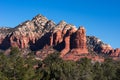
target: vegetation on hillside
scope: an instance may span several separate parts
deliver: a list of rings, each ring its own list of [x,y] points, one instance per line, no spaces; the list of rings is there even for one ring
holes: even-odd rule
[[[85,58],[80,59],[80,60],[75,62],[73,61],[65,61],[60,58],[58,53],[57,52],[49,55],[43,61],[37,60],[34,58],[36,57],[31,54],[28,54],[27,57],[21,57],[21,53],[18,48],[11,48],[11,51],[9,55],[3,55],[5,54],[1,52],[0,55],[0,80],[120,80],[120,62],[114,61],[113,60],[109,58],[104,61],[106,62],[101,63],[97,62],[93,62],[89,59]]]

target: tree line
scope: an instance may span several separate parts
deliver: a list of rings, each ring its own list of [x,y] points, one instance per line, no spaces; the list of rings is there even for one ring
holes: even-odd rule
[[[102,63],[98,62],[93,62],[89,59],[87,58],[83,58],[75,62],[76,61],[66,61],[62,60],[59,56],[60,53],[56,52],[47,56],[43,61],[39,60],[36,60],[34,54],[30,53],[25,57],[21,56],[21,53],[18,48],[11,48],[10,54],[5,56],[3,52],[0,53],[0,80],[120,80],[120,63],[119,61],[115,61],[110,58],[104,59],[106,60]]]

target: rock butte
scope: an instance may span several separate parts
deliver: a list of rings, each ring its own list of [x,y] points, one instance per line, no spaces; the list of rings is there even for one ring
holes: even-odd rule
[[[45,17],[41,15],[38,15],[33,18],[33,19],[22,23],[14,28],[0,28],[0,49],[3,50],[9,51],[8,49],[11,47],[17,47],[23,50],[28,49],[36,52],[36,56],[42,59],[44,59],[48,54],[52,53],[56,50],[60,52],[60,57],[61,57],[65,60],[73,60],[75,61],[83,57],[86,57],[91,59],[95,61],[104,61],[104,56],[99,56],[99,54],[107,55],[116,59],[116,58],[118,59],[120,55],[120,48],[114,49],[109,45],[104,43],[99,39],[93,36],[86,36],[86,31],[84,27],[82,26],[77,29],[74,25],[68,24],[64,21],[62,21],[58,24],[56,24],[51,20],[49,20]],[[92,56],[93,52],[95,54]],[[27,51],[26,52],[27,54]]]

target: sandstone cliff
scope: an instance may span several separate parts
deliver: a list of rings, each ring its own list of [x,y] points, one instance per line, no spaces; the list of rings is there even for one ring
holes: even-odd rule
[[[28,49],[32,51],[35,51],[37,56],[44,55],[46,55],[54,51],[55,50],[59,51],[61,53],[61,57],[64,59],[69,60],[77,60],[84,55],[86,55],[83,57],[87,57],[94,59],[98,59],[100,60],[98,56],[100,54],[103,54],[103,56],[107,54],[108,56],[115,57],[119,57],[120,53],[120,49],[114,49],[109,45],[104,43],[99,39],[95,37],[91,36],[86,36],[86,32],[85,28],[81,26],[77,29],[74,25],[68,24],[64,21],[61,21],[57,24],[56,24],[51,20],[49,20],[45,17],[41,15],[37,15],[31,20],[26,21],[20,24],[14,28],[0,28],[0,49],[5,50],[9,49],[11,47],[17,47],[21,49]],[[93,56],[91,56],[91,53],[95,53],[93,58]],[[46,49],[46,53],[43,54],[43,53]],[[40,51],[41,49],[42,51],[42,52]],[[95,56],[96,54],[97,56]]]

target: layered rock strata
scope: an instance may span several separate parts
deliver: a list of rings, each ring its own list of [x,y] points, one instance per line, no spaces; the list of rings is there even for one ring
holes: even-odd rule
[[[37,55],[44,54],[41,52],[37,52],[38,51],[43,49],[43,50],[51,48],[53,48],[47,51],[53,52],[50,50],[56,50],[60,52],[61,54],[60,56],[65,59],[67,60],[68,59],[75,60],[79,59],[81,55],[86,55],[88,58],[87,54],[88,55],[92,53],[95,53],[95,55],[101,54],[106,55],[113,57],[119,57],[120,55],[120,49],[114,49],[109,45],[104,43],[99,39],[93,36],[86,36],[86,31],[84,27],[80,27],[77,29],[74,25],[68,24],[64,21],[59,22],[61,23],[56,24],[51,20],[49,20],[45,17],[41,15],[37,15],[31,20],[26,21],[20,24],[14,28],[0,28],[0,49],[5,50],[9,49],[11,47],[17,47],[21,49],[25,49],[28,50],[28,49],[32,51],[36,51],[37,54]],[[94,59],[100,59],[98,58],[94,57],[96,58]]]

